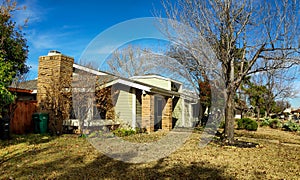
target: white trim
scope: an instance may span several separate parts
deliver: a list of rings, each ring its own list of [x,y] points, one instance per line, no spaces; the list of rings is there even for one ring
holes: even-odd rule
[[[106,73],[91,69],[92,68],[88,68],[77,64],[73,64],[73,67],[80,70],[90,73],[96,75],[109,75],[107,74]]]
[[[168,81],[171,81],[179,84],[182,85],[182,82],[177,81],[170,78],[162,77],[164,76],[154,75],[145,75],[143,76],[135,76],[128,78],[131,79],[149,79],[153,78],[160,79]]]
[[[118,80],[115,80],[111,82],[104,85],[104,87],[108,87],[110,86],[118,83],[131,87],[142,90],[149,92],[151,92],[151,88],[150,87],[139,84],[132,82],[121,79],[116,79]]]
[[[134,128],[135,130],[136,124],[136,93],[135,89],[131,89],[133,90],[132,93],[132,128]]]
[[[185,99],[182,98],[182,115],[181,113],[182,119],[182,123],[183,127],[186,127],[185,122]]]

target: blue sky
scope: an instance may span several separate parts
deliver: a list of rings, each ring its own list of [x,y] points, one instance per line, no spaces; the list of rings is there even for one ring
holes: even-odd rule
[[[18,0],[18,6],[26,6],[26,10],[20,11],[13,16],[17,22],[22,24],[27,17],[29,20],[27,27],[23,30],[26,34],[29,48],[29,55],[27,63],[31,68],[29,75],[30,79],[36,78],[37,74],[38,61],[38,57],[47,54],[49,50],[59,50],[64,54],[74,57],[77,62],[88,44],[101,32],[114,25],[130,19],[146,17],[152,17],[156,10],[161,10],[162,8],[160,0],[90,0],[86,1],[78,0],[23,0]]]

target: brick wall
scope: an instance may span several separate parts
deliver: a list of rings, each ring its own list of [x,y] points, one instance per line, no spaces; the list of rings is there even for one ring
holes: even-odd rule
[[[153,132],[154,130],[154,96],[149,94],[145,94],[147,95],[142,95],[142,128],[146,128],[147,132]]]

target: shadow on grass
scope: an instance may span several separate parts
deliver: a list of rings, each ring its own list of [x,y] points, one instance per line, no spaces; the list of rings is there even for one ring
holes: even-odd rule
[[[143,164],[133,164],[120,161],[110,158],[102,154],[98,153],[89,145],[86,146],[83,139],[73,136],[69,136],[50,142],[55,137],[47,136],[49,144],[42,144],[35,146],[38,143],[45,143],[46,141],[41,139],[44,136],[36,135],[31,135],[27,140],[20,138],[16,143],[25,142],[31,144],[30,148],[21,151],[17,150],[10,155],[6,158],[4,158],[4,162],[0,164],[0,168],[4,174],[0,175],[0,179],[7,179],[11,178],[20,179],[234,179],[234,177],[225,176],[225,170],[226,166],[216,166],[207,161],[197,160],[190,162],[184,162],[168,157],[154,162]],[[115,157],[126,155],[129,159],[137,155],[133,152],[128,152],[125,154],[116,154]],[[61,143],[64,142],[69,142],[73,140],[73,143]]]
[[[6,146],[15,145],[22,143],[26,143],[30,145],[32,144],[36,144],[47,143],[58,137],[56,136],[51,136],[48,134],[27,134],[25,135],[11,135],[11,138],[7,140],[0,140],[0,146],[1,148]]]
[[[235,179],[232,177],[228,177],[224,176],[224,171],[225,167],[213,167],[207,162],[192,162],[187,165],[179,163],[173,164],[168,164],[168,160],[162,159],[153,163],[145,164],[133,164],[115,160],[108,157],[104,155],[99,155],[97,159],[83,167],[79,168],[75,168],[67,169],[69,170],[57,178],[62,179],[72,179],[76,178],[81,179],[88,179],[92,178],[99,179]]]
[[[162,159],[153,163],[143,164],[133,164],[115,160],[104,155],[99,155],[96,159],[89,163],[85,163],[85,155],[77,156],[60,157],[56,159],[52,159],[50,162],[38,163],[33,165],[32,161],[24,167],[15,167],[17,163],[11,164],[11,163],[5,168],[9,168],[13,174],[11,177],[18,179],[18,178],[35,179],[46,179],[50,178],[61,179],[235,179],[224,175],[224,169],[227,167],[215,167],[208,162],[203,161],[197,162],[191,162],[188,164],[176,163],[169,164],[168,159]],[[14,157],[14,161],[19,161],[23,160],[38,153],[49,151],[49,149],[43,149],[36,152],[26,152]],[[10,178],[10,174],[8,174],[1,178]]]

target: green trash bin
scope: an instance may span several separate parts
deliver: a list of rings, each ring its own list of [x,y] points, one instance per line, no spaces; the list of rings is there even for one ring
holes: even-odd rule
[[[48,126],[49,114],[47,113],[34,113],[32,116],[33,121],[34,125],[34,133],[43,134],[48,132]]]

